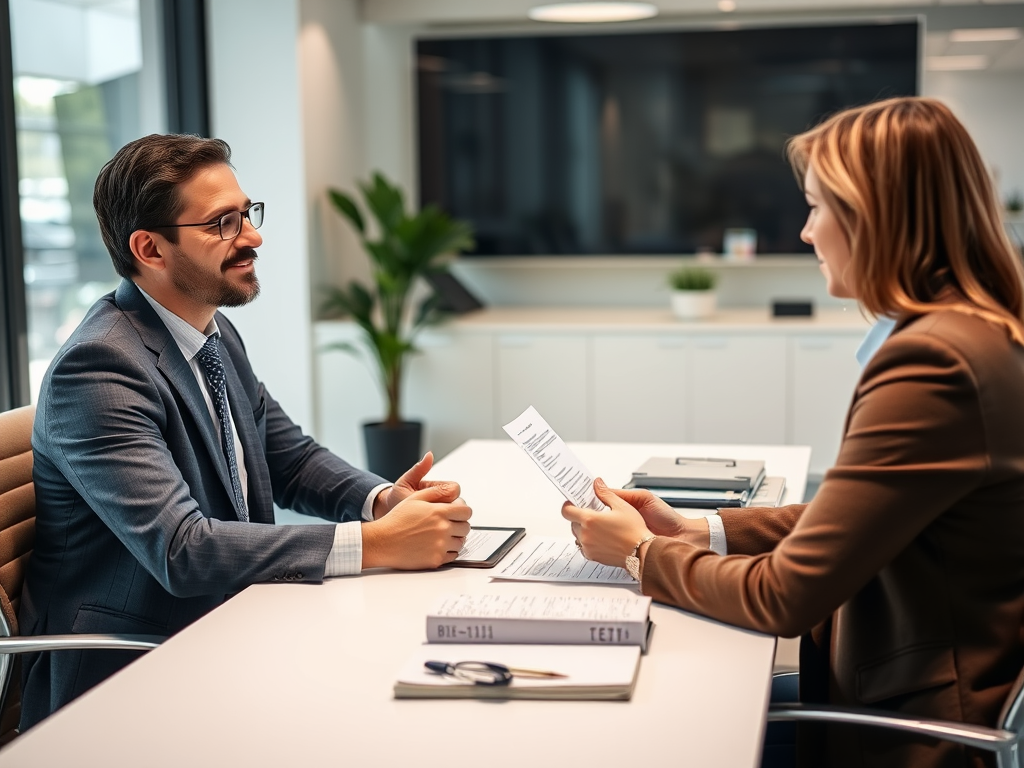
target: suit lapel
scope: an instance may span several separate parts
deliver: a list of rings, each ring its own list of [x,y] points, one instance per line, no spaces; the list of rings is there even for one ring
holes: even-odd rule
[[[157,359],[156,365],[171,386],[177,391],[186,410],[196,423],[212,463],[234,508],[234,494],[226,458],[221,443],[219,431],[212,419],[199,384],[192,369],[164,324],[134,283],[124,279],[115,294],[115,301],[126,317],[135,327],[147,348],[153,352]],[[233,413],[237,413],[233,399],[231,405]],[[213,510],[204,510],[209,516]],[[229,381],[229,397],[232,386]],[[248,448],[243,441],[247,453]]]
[[[248,505],[249,519],[254,522],[274,523],[271,485],[267,463],[257,458],[263,456],[263,445],[259,438],[253,413],[253,406],[246,396],[244,388],[226,346],[222,345],[222,360],[225,370],[228,399],[235,427],[245,455],[245,464],[248,475]]]

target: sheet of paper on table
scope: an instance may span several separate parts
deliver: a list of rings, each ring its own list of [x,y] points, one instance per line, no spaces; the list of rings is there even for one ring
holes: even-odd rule
[[[527,535],[492,574],[492,578],[504,580],[636,585],[636,583],[623,568],[605,565],[585,559],[572,538],[539,537]]]

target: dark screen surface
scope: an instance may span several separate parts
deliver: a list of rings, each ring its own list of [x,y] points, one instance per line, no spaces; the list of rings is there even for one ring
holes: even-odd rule
[[[918,93],[919,31],[916,21],[838,26],[687,31],[601,35],[425,39],[417,41],[420,199],[474,225],[477,255],[637,255],[721,252],[726,228],[754,228],[759,254],[790,254],[811,252],[798,238],[808,209],[783,154],[786,140],[838,110],[892,96]]]

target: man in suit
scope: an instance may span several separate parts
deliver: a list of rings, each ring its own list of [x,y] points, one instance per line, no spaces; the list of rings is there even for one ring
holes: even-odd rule
[[[255,270],[264,206],[241,191],[229,163],[230,150],[222,140],[154,135],[126,144],[98,174],[93,200],[105,243],[123,283],[96,303],[54,360],[41,385],[33,436],[37,512],[35,548],[28,567],[20,614],[22,634],[121,632],[167,636],[176,632],[250,584],[277,581],[318,581],[375,567],[430,569],[454,559],[469,531],[470,513],[455,482],[423,482],[433,460],[429,454],[394,484],[354,468],[301,433],[254,374],[237,331],[217,308],[247,304],[260,292]],[[122,651],[65,651],[24,657],[22,731],[130,662],[135,654]],[[337,522],[330,526],[274,525],[273,503]]]

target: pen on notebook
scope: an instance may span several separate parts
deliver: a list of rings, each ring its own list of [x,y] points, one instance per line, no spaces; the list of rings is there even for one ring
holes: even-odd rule
[[[552,671],[515,667],[508,667],[509,671],[513,676],[528,677],[553,678],[567,678],[565,674]]]

